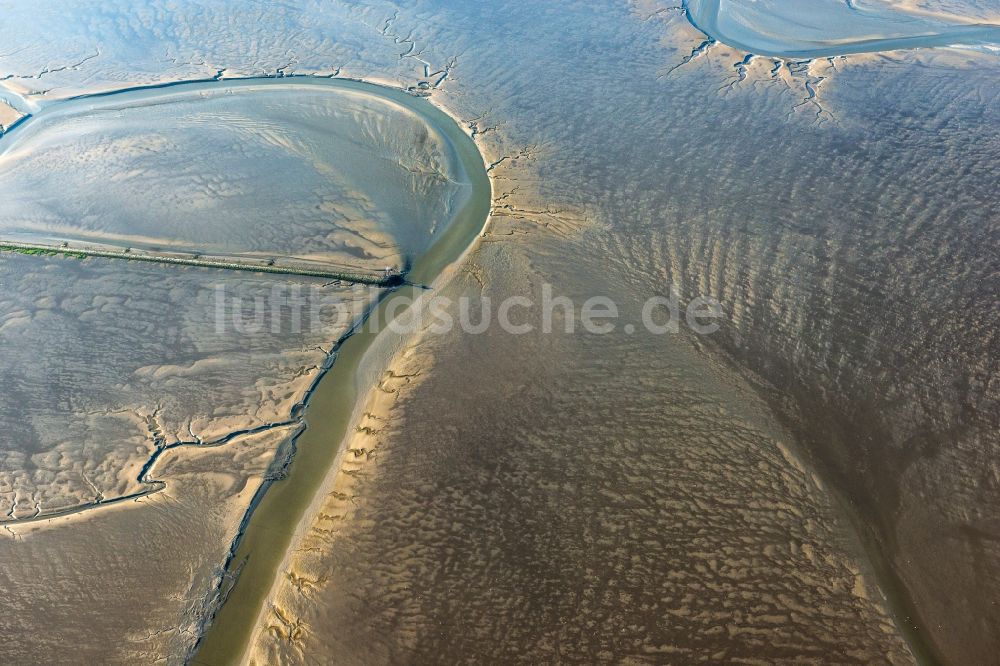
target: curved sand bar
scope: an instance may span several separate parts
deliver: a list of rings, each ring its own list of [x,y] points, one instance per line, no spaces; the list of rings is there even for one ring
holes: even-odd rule
[[[801,0],[759,0],[755,2],[732,0],[685,0],[686,14],[693,25],[714,40],[753,54],[785,58],[821,58],[841,55],[957,45],[976,46],[1000,43],[1000,25],[964,21],[959,17],[906,12],[880,0],[812,0],[807,11],[803,11]]]
[[[40,173],[41,180],[53,175],[31,161],[59,153],[72,154],[82,139],[98,154],[109,132],[143,148],[133,137],[169,136],[173,141],[192,140],[183,135],[184,127],[163,127],[184,111],[201,123],[198,114],[207,109],[219,121],[217,106],[240,98],[241,108],[257,112],[256,103],[283,110],[290,101],[311,100],[310,144],[281,140],[281,147],[314,156],[328,147],[324,135],[327,107],[316,107],[324,96],[351,98],[350,119],[366,139],[353,146],[343,127],[328,126],[333,147],[363,151],[375,146],[377,162],[391,162],[392,169],[413,167],[406,177],[414,197],[447,191],[447,206],[429,202],[407,214],[389,215],[389,225],[373,225],[368,234],[388,238],[406,261],[408,284],[382,293],[369,309],[385,322],[384,311],[401,298],[413,298],[467,251],[482,230],[490,210],[490,183],[483,158],[472,139],[448,115],[423,98],[400,90],[355,80],[302,77],[212,80],[127,89],[48,103],[0,140],[0,175],[17,187],[17,199],[4,204],[45,213],[58,196],[41,197],[37,207],[31,197],[51,183],[40,180],[35,188],[15,176]],[[292,532],[336,459],[364,385],[362,358],[378,335],[363,325],[364,317],[338,339],[315,383],[293,408],[289,420],[263,426],[267,428],[309,424],[294,435],[295,455],[257,492],[234,540],[219,594],[222,604],[199,647],[196,663],[228,663],[240,657],[259,610],[292,537]],[[258,256],[257,230],[270,231],[275,242],[266,251],[300,260],[337,261],[335,242],[303,258],[294,238],[283,237],[269,226],[282,228],[287,221],[279,216],[220,226],[217,218],[205,218],[214,228],[176,225],[168,209],[162,212],[167,228],[151,217],[138,221],[124,213],[109,221],[101,217],[78,220],[72,213],[64,214],[67,235],[59,236],[39,224],[35,228],[19,227],[25,216],[5,216],[0,231],[14,236],[134,247],[153,253],[162,245],[173,251],[198,250],[197,241],[205,242],[220,256]],[[67,508],[57,514],[34,517],[33,521],[99,509],[162,490],[164,483],[149,474],[162,452],[184,446],[203,447],[217,444],[198,440],[159,447],[139,473],[137,494]],[[351,175],[346,168],[332,175],[360,188],[351,178],[382,182],[369,163],[352,159],[365,173]],[[296,184],[265,161],[244,168],[255,170],[242,177],[264,174]],[[295,192],[272,192],[276,208],[294,204]],[[114,121],[123,115],[136,117],[126,129],[142,128],[138,135],[118,130]],[[56,162],[54,168],[69,177],[78,166]],[[368,254],[354,266],[363,269],[376,267]],[[299,238],[308,240],[307,225],[293,227]],[[106,150],[110,159],[120,161],[131,156]],[[147,151],[141,151],[142,167],[149,168]],[[330,160],[318,172],[330,174]],[[173,162],[155,167],[163,174]],[[404,150],[399,158],[391,150],[399,146]],[[198,168],[219,169],[211,162]],[[374,109],[373,120],[365,115],[368,108]],[[115,168],[101,172],[114,177]],[[148,229],[163,231],[155,238]]]
[[[20,327],[6,326],[4,341],[9,349],[70,348],[78,351],[43,373],[30,352],[7,355],[1,384],[8,397],[23,389],[36,397],[29,412],[8,410],[4,417],[32,425],[6,440],[3,452],[13,478],[3,511],[9,524],[97,510],[158,492],[164,485],[151,473],[162,451],[227,442],[236,434],[301,422],[303,407],[329,362],[328,351],[377,300],[378,290],[360,291],[319,281],[376,275],[386,266],[406,268],[434,247],[446,247],[470,202],[488,199],[456,147],[455,123],[427,102],[405,92],[350,80],[304,77],[187,82],[41,102],[26,121],[0,139],[0,246],[36,256],[15,260],[29,271],[66,272],[50,279],[84,284],[83,276],[106,275],[75,295],[74,306],[54,317],[38,314],[30,298],[6,306],[9,312],[21,316]],[[298,331],[286,310],[286,324],[244,339],[233,335],[227,315],[209,302],[217,286],[316,290],[307,326]],[[123,331],[123,321],[144,321],[149,312],[170,312],[181,333],[141,334],[123,350],[101,342]],[[155,287],[129,289],[104,282],[148,273],[149,260],[181,265],[160,267]],[[54,472],[16,463],[27,452],[59,461]],[[87,261],[74,273],[76,260],[47,257],[62,253],[130,259]],[[218,269],[241,266],[270,276]],[[332,304],[344,307],[345,317],[334,317]],[[484,169],[473,145],[477,169]]]
[[[307,427],[296,442],[296,452],[283,480],[269,484],[256,498],[232,550],[227,569],[231,575],[223,581],[219,597],[225,600],[198,646],[193,663],[219,665],[240,662],[246,649],[252,630],[300,520],[321,487],[329,469],[339,458],[359,397],[363,397],[365,381],[358,377],[364,355],[380,335],[367,326],[360,326],[339,342],[335,349],[336,360],[308,398]],[[447,267],[461,258],[480,234],[489,214],[491,186],[483,158],[471,137],[460,128],[452,118],[426,100],[398,90],[352,81],[335,81],[390,98],[414,111],[448,140],[462,172],[473,190],[454,213],[452,221],[427,252],[416,259],[407,275],[411,283],[388,293],[377,306],[380,322],[397,299],[413,299]]]
[[[453,151],[436,127],[400,101],[349,86],[350,81],[303,77],[270,79],[212,80],[92,95],[46,104],[0,140],[0,184],[6,193],[0,202],[0,239],[47,246],[119,248],[153,257],[173,253],[216,258],[255,265],[269,261],[319,269],[370,272],[390,267],[400,270],[428,248],[451,215],[451,200],[467,196],[468,185],[455,170]]]

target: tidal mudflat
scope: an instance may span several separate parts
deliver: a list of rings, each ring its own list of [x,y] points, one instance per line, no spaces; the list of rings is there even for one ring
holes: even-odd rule
[[[380,290],[306,278],[160,265],[116,259],[77,258],[70,251],[4,253],[3,417],[8,433],[4,463],[5,529],[13,536],[11,559],[41,543],[66,542],[66,555],[93,562],[95,580],[122,580],[80,616],[61,619],[65,638],[50,643],[20,624],[35,616],[26,610],[10,628],[19,637],[8,646],[10,656],[57,652],[77,631],[126,635],[119,658],[166,654],[185,657],[215,611],[229,551],[249,509],[284,469],[304,424],[302,410],[317,383],[341,352],[337,345],[381,298]],[[207,82],[81,98],[46,106],[3,138],[4,179],[10,195],[6,222],[20,226],[10,234],[55,243],[62,239],[190,252],[202,247],[218,256],[238,257],[255,252],[357,269],[392,263],[427,281],[481,229],[489,199],[481,156],[472,148],[479,174],[468,171],[468,156],[451,145],[458,127],[426,101],[402,91],[357,82],[321,80]],[[155,523],[172,504],[169,521],[145,528],[151,540],[173,532],[179,567],[154,566],[162,595],[176,601],[161,609],[123,601],[121,586],[139,586],[141,549],[129,547],[109,565],[99,546],[75,541],[99,522],[110,545],[145,519]],[[157,133],[142,118],[143,110],[199,128],[194,142],[184,142],[185,132]],[[79,160],[111,184],[65,196],[65,183],[81,172]],[[11,569],[11,596],[24,604],[35,584],[16,586],[16,566]],[[241,194],[253,200],[233,216],[218,201]],[[324,219],[323,233],[305,234],[296,245],[294,218],[306,226]],[[246,159],[255,139],[270,152],[264,160]],[[56,573],[47,579],[53,595],[69,594]],[[299,217],[285,194],[300,186]],[[191,493],[190,474],[203,470],[202,487]],[[157,216],[173,207],[181,211],[172,223]],[[265,117],[269,111],[291,113],[298,119]],[[178,188],[165,183],[171,174],[187,184]],[[188,525],[201,512],[203,526]],[[143,615],[149,630],[141,640]]]
[[[576,301],[603,293],[632,321],[646,299],[676,286],[683,296],[712,295],[723,306],[722,328],[712,336],[584,335],[416,335],[363,355],[344,455],[313,470],[320,490],[299,521],[280,532],[290,546],[266,577],[244,578],[265,603],[226,653],[254,663],[410,663],[420,661],[715,663],[730,661],[872,663],[989,663],[998,651],[1000,412],[996,178],[1000,177],[997,58],[967,27],[999,22],[988,3],[965,0],[823,3],[798,15],[780,2],[718,3],[729,40],[692,20],[695,2],[463,3],[424,0],[286,4],[247,0],[223,8],[194,2],[82,4],[43,0],[13,5],[0,75],[19,113],[37,113],[50,99],[145,84],[228,76],[303,74],[373,79],[424,93],[469,128],[487,159],[494,195],[487,233],[435,289],[475,301],[537,295],[545,283]],[[9,656],[98,654],[102,661],[185,660],[204,629],[239,517],[269,473],[273,455],[255,456],[241,438],[235,447],[169,449],[157,474],[167,487],[131,506],[61,521],[3,543],[10,593],[3,611]],[[85,292],[59,301],[90,306],[73,317],[104,324],[104,376],[90,381],[92,355],[65,343],[43,345],[54,357],[52,419],[88,405],[71,386],[112,384],[133,403],[153,405],[164,390],[134,391],[129,348],[150,353],[144,364],[184,367],[157,338],[117,333],[146,319],[89,297],[94,283],[66,280]],[[276,369],[228,337],[210,349],[257,379],[235,400],[229,374],[204,389],[177,377],[168,386],[192,400],[161,413],[196,413],[194,432],[245,422],[258,400],[296,402],[282,383],[327,358],[310,338],[255,338]],[[202,332],[169,285],[204,273],[3,255],[4,270],[33,276],[11,284],[39,304],[65,280],[41,280],[38,273],[97,272],[117,291],[162,282],[148,313],[196,351]],[[3,360],[16,368],[5,408],[12,423],[49,391],[23,368],[47,361],[33,328]],[[109,439],[76,430],[53,454],[9,458],[37,487]],[[219,458],[171,470],[174,455],[237,455],[243,462]],[[84,481],[67,472],[68,496],[94,496]],[[130,435],[143,461],[151,438],[139,427]],[[323,444],[339,448],[339,409]],[[270,453],[280,446],[277,428],[260,445]],[[17,515],[33,515],[33,497],[23,497]],[[270,251],[240,238],[235,251]]]
[[[752,2],[740,2],[732,0],[689,0],[683,5],[691,21],[711,38],[746,52],[758,55],[806,59],[917,48],[927,48],[954,45],[995,45],[1000,43],[1000,23],[977,20],[960,12],[950,14],[943,7],[936,11],[883,0],[815,0],[806,8],[794,0],[763,0]]]
[[[230,569],[237,577],[232,588],[222,591],[227,599],[199,644],[193,663],[237,663],[243,659],[260,616],[269,617],[268,594],[283,570],[281,564],[295,540],[297,524],[312,517],[308,512],[327,475],[343,457],[356,457],[357,452],[344,449],[351,428],[361,417],[360,397],[383,385],[387,366],[405,337],[366,326],[347,337],[337,346],[335,363],[311,397],[309,427],[297,441],[296,453],[281,482],[269,490],[254,510],[230,562]],[[463,256],[481,233],[490,210],[491,189],[483,158],[469,136],[451,119],[425,101],[415,98],[406,100],[443,134],[454,157],[453,170],[461,174],[461,182],[468,184],[467,196],[453,207],[451,224],[437,236],[427,252],[415,259],[405,276],[409,282],[381,298],[370,318],[389,321],[401,301],[407,309],[420,308],[420,297],[451,276],[446,271]]]
[[[448,204],[461,194],[462,184],[450,175],[448,148],[427,124],[398,101],[372,94],[373,87],[326,79],[253,79],[240,81],[214,81],[138,89],[73,99],[43,107],[0,143],[0,179],[8,192],[0,205],[0,238],[52,243],[71,242],[237,258],[286,258],[357,269],[404,268],[435,239],[435,225],[448,221]]]
[[[469,266],[463,290],[485,296],[532,292],[547,279],[566,295],[611,294],[621,308],[639,293],[662,293],[672,281],[685,293],[718,296],[728,314],[724,332],[708,339],[574,338],[472,338],[418,341],[387,380],[353,448],[375,454],[346,462],[292,553],[255,638],[256,663],[332,652],[348,663],[403,662],[441,654],[473,660],[550,658],[696,662],[732,659],[927,662],[989,660],[998,621],[982,588],[995,578],[988,516],[998,504],[991,456],[997,449],[996,334],[997,205],[987,181],[967,174],[996,172],[994,56],[982,49],[932,49],[807,60],[762,59],[720,42],[699,50],[706,39],[671,2],[552,10],[543,26],[526,2],[475,15],[422,2],[448,19],[431,26],[402,10],[392,29],[414,36],[426,59],[471,52],[442,95],[512,158],[497,167],[494,227]],[[747,369],[759,401],[726,393],[741,383],[732,367]],[[711,506],[729,501],[755,509],[754,518],[723,510],[717,523]],[[758,458],[781,449],[772,483]],[[486,37],[495,32],[523,46],[512,55]],[[801,532],[781,507],[809,508]],[[771,425],[749,438],[746,409]],[[726,550],[714,537],[746,548],[746,558]],[[763,483],[766,493],[740,486],[748,478]],[[738,451],[753,451],[753,463],[738,463]],[[746,564],[723,572],[721,561]]]
[[[13,127],[23,116],[17,110],[5,103],[0,98],[0,132],[6,131],[9,128]]]
[[[446,231],[450,212],[461,210],[472,191],[450,147],[435,127],[400,104],[417,98],[362,83],[322,80],[307,82],[208,82],[80,98],[47,107],[0,141],[0,178],[6,187],[3,235],[54,242],[63,239],[169,248],[227,256],[246,254],[289,256],[342,266],[374,269],[386,263],[402,268]],[[293,410],[320,372],[329,346],[353,326],[374,296],[346,285],[325,285],[327,300],[341,305],[336,323],[314,322],[283,330],[291,307],[268,313],[268,326],[247,323],[270,354],[239,337],[242,312],[230,312],[242,281],[225,272],[171,271],[44,257],[12,259],[6,266],[9,287],[2,333],[12,348],[42,344],[54,349],[53,366],[64,353],[86,373],[85,394],[31,354],[9,355],[5,376],[8,417],[19,436],[12,439],[7,482],[7,515],[13,522],[143,493],[145,460],[158,449],[183,444],[200,445],[294,420]],[[121,335],[114,328],[127,312],[137,343],[111,347],[88,369],[86,357]],[[148,287],[122,289],[120,282],[144,273],[162,275]],[[194,132],[152,130],[168,120],[196,128]],[[233,382],[229,400],[207,398],[228,379]],[[159,309],[170,314],[175,326],[157,325]],[[300,347],[298,360],[282,358],[290,343]],[[270,380],[261,380],[269,364],[277,365]],[[78,440],[94,441],[89,447],[76,447]]]

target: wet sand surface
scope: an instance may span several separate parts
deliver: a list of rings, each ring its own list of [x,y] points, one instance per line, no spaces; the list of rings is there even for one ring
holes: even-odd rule
[[[333,347],[380,298],[384,290],[336,281],[90,258],[57,252],[30,256],[6,252],[0,260],[0,283],[5,287],[0,332],[7,353],[2,358],[0,417],[5,425],[2,494],[10,608],[18,608],[10,656],[41,655],[56,662],[71,660],[72,641],[95,635],[83,651],[106,663],[165,657],[184,662],[215,612],[229,576],[225,566],[253,500],[282,474],[302,425],[303,401],[334,358]],[[353,81],[274,80],[209,82],[48,104],[31,119],[41,123],[64,109],[83,110],[66,121],[83,137],[93,140],[92,104],[170,115],[171,105],[193,104],[228,132],[225,120],[287,158],[283,173],[266,170],[271,159],[244,165],[244,172],[219,172],[191,162],[178,177],[212,188],[261,181],[251,194],[262,202],[232,219],[201,211],[212,224],[229,227],[229,243],[259,243],[258,230],[275,225],[276,210],[263,205],[287,184],[309,180],[301,172],[320,171],[343,189],[335,197],[326,189],[300,207],[315,218],[358,220],[351,228],[327,223],[319,249],[361,248],[345,260],[370,270],[388,255],[409,263],[426,245],[449,245],[451,218],[461,212],[473,191],[450,145],[428,119],[409,112],[402,103],[429,104],[406,93]],[[32,158],[53,160],[68,174],[73,160],[95,161],[95,155],[33,149],[32,123],[4,137],[9,203],[19,196],[27,208],[76,219],[65,211],[89,197],[135,209],[142,198],[158,216],[164,199],[205,202],[205,189],[162,188],[141,195],[142,182],[158,183],[166,164],[179,165],[177,151],[140,137],[160,136],[145,126],[136,139],[114,113],[105,129],[136,149],[112,153],[100,172],[118,186],[61,200],[52,181],[30,189],[23,182]],[[183,242],[209,241],[222,230],[182,224],[179,218],[168,223],[142,222]],[[313,125],[260,120],[269,100],[289,114],[293,102],[315,116]],[[77,593],[94,596],[94,603],[73,615],[73,605],[59,600]],[[30,631],[47,613],[55,617],[56,632]],[[481,228],[489,198],[484,190],[472,233]],[[200,150],[216,151],[210,127],[203,130]],[[136,221],[126,216],[107,222],[119,229]],[[244,439],[257,442],[252,455],[241,454]],[[150,548],[157,539],[169,539],[170,547]],[[145,624],[153,638],[135,638]],[[122,241],[111,232],[101,242]],[[96,140],[96,153],[109,150]],[[26,219],[10,213],[6,222]]]
[[[954,44],[987,45],[1000,43],[1000,23],[980,21],[961,12],[951,15],[939,8],[938,12],[882,0],[817,0],[809,4],[807,12],[796,0],[764,0],[756,2],[734,2],[730,0],[689,0],[685,4],[687,14],[694,25],[714,39],[753,54],[791,58],[818,58],[851,54],[946,46]]]
[[[268,5],[250,2],[227,29],[214,10],[186,4],[170,18],[181,30],[133,26],[170,64],[122,48],[111,20],[69,25],[58,1],[16,15],[20,53],[4,61],[13,86],[69,92],[145,81],[287,69],[290,35],[297,35],[295,71],[343,74],[429,88],[432,98],[474,129],[495,178],[493,222],[479,249],[443,289],[474,295],[536,294],[544,281],[566,296],[608,294],[633,321],[642,300],[676,283],[686,298],[703,293],[720,299],[725,315],[721,332],[709,337],[630,335],[424,336],[391,355],[346,456],[296,534],[251,645],[256,663],[411,663],[425,661],[801,662],[990,663],[998,648],[999,495],[998,261],[996,57],[983,50],[936,49],[802,60],[755,57],[700,34],[672,2],[469,5],[418,0],[405,3],[340,4],[281,12],[279,21],[253,21]],[[8,618],[23,615],[18,643],[66,662],[69,648],[30,629],[62,588],[33,584],[35,570],[76,590],[71,565],[53,558],[58,546],[92,534],[89,523],[74,523],[12,542]],[[113,635],[137,617],[154,627],[187,616],[184,594],[127,598],[104,585],[84,586],[107,613],[82,613],[95,636]],[[181,590],[197,587],[168,554],[116,559],[90,540],[94,573]],[[912,3],[907,5],[993,21],[982,2]],[[59,67],[32,43],[53,30],[71,32]],[[96,651],[68,609],[52,635],[76,638]],[[221,564],[224,546],[188,556],[204,571]],[[107,523],[106,544],[120,543],[135,526]],[[174,644],[153,643],[150,652],[177,661],[185,653]],[[105,661],[127,662],[132,648],[118,645]],[[157,514],[144,529],[154,535],[169,519]],[[237,31],[267,37],[248,49]],[[107,13],[129,16],[128,7],[110,2]],[[217,530],[222,545],[236,526]]]
[[[791,440],[750,386],[679,341],[626,336],[530,335],[519,338],[500,335],[431,337],[403,354],[378,387],[337,479],[286,564],[268,612],[263,616],[250,663],[542,663],[769,663],[816,660],[826,663],[912,663],[912,657],[858,562],[859,550],[822,488],[791,451]],[[451,293],[496,298],[536,291],[538,279],[552,279],[569,266],[552,257],[540,259],[554,275],[488,245],[471,261],[485,285],[467,273],[456,280]],[[627,292],[614,275],[608,280],[577,282],[568,295]],[[493,276],[513,269],[523,277],[493,281]],[[627,303],[627,314],[637,316],[636,303]]]
[[[6,184],[0,236],[84,239],[125,249],[132,244],[229,255],[292,256],[352,270],[403,268],[443,235],[470,190],[446,140],[432,124],[401,105],[415,97],[350,80],[272,80],[213,81],[84,97],[47,105],[0,142],[0,182]],[[148,492],[144,468],[163,447],[220,443],[233,435],[299,420],[297,407],[320,374],[332,346],[372,304],[380,292],[334,281],[257,275],[56,256],[7,255],[0,272],[6,291],[0,337],[13,353],[4,358],[1,384],[7,397],[0,411],[13,436],[4,443],[8,473],[0,489],[7,520],[33,519]],[[81,193],[63,197],[65,187]],[[297,191],[300,201],[283,201]]]
[[[211,609],[212,597],[206,593],[216,586],[221,567],[241,517],[273,460],[274,452],[291,433],[286,429],[235,441],[230,446],[165,456],[158,471],[170,480],[169,489],[129,505],[90,514],[84,519],[59,519],[18,528],[16,538],[0,540],[0,555],[5,563],[0,575],[5,591],[4,607],[16,612],[5,613],[0,624],[6,638],[2,651],[4,663],[152,663],[158,660],[181,663]]]
[[[448,218],[451,199],[461,196],[463,185],[450,171],[448,147],[437,132],[402,103],[412,96],[391,99],[372,86],[325,78],[289,77],[200,82],[141,88],[47,104],[0,143],[0,179],[7,193],[0,203],[0,238],[57,243],[63,241],[231,258],[292,259],[357,270],[403,269],[430,246]]]
[[[992,55],[951,51],[801,63],[752,58],[721,44],[699,53],[704,38],[664,5],[640,4],[631,12],[579,7],[550,15],[545,38],[515,7],[477,18],[513,41],[538,47],[510,57],[461,35],[485,30],[458,10],[449,12],[444,42],[480,47],[446,98],[483,126],[524,148],[495,170],[497,224],[486,240],[509,249],[504,259],[469,266],[477,281],[521,294],[550,279],[558,293],[609,293],[620,305],[636,294],[660,294],[674,281],[685,295],[713,294],[728,313],[722,333],[697,343],[708,358],[728,358],[753,371],[770,427],[787,424],[806,461],[844,502],[838,510],[817,491],[816,510],[850,517],[878,568],[899,628],[920,658],[961,663],[989,661],[999,626],[990,602],[996,578],[995,524],[997,427],[996,202],[988,181],[970,174],[995,172],[997,153],[989,80],[997,64]],[[729,631],[732,616],[774,618],[764,605],[704,615],[698,628],[637,623],[616,635],[622,607],[610,602],[597,620],[552,600],[602,593],[631,601],[652,588],[661,608],[687,612],[668,582],[712,580],[712,548],[673,553],[639,574],[610,565],[617,542],[623,557],[647,545],[637,534],[615,542],[616,524],[640,524],[639,513],[600,520],[599,501],[575,503],[608,475],[620,489],[627,477],[604,425],[651,456],[647,464],[661,473],[636,478],[635,498],[674,498],[704,531],[742,541],[751,552],[769,553],[764,533],[794,535],[773,496],[760,500],[760,523],[745,532],[713,524],[674,470],[694,467],[724,497],[738,487],[748,466],[696,463],[708,440],[730,441],[734,416],[694,418],[702,404],[732,408],[718,384],[680,400],[683,427],[671,426],[669,388],[692,386],[706,370],[681,363],[685,341],[639,342],[643,361],[627,366],[613,337],[569,353],[578,340],[555,342],[541,354],[527,341],[451,341],[435,349],[402,421],[375,439],[381,449],[354,498],[331,481],[333,511],[319,510],[274,597],[276,611],[259,629],[258,664],[277,654],[321,654],[320,644],[357,660],[418,661],[438,651],[475,660],[507,647],[509,658],[556,654],[586,644],[578,658],[629,658],[661,643],[695,650],[686,659],[713,659],[709,644],[734,656],[760,649],[768,662],[816,656],[835,661],[911,658],[891,634],[858,639],[857,626],[874,627],[883,602],[878,594],[859,599],[829,570],[812,578],[808,557],[780,564],[750,560],[747,599],[775,592],[788,612],[760,646]],[[857,553],[825,517],[809,548],[831,554],[820,562],[859,562]],[[795,623],[816,607],[829,634],[821,641]],[[630,416],[644,404],[663,419],[641,436]],[[551,54],[577,52],[579,33],[589,35],[584,68]],[[585,565],[565,564],[573,544],[593,544]],[[449,356],[473,348],[483,369],[472,373],[472,352],[452,364]],[[608,587],[571,577],[583,565]],[[472,82],[478,74],[504,91],[492,95]],[[590,443],[584,425],[593,414],[603,415]],[[489,396],[487,412],[472,408],[472,392]],[[536,247],[556,238],[554,249],[525,255],[520,245]],[[558,643],[560,631],[592,638]],[[463,538],[477,518],[491,526]],[[793,589],[810,597],[812,604],[794,603]],[[785,592],[782,572],[799,581]],[[559,490],[560,472],[573,490]],[[671,533],[665,519],[655,532]]]
[[[407,337],[403,334],[395,335],[376,323],[390,321],[402,307],[426,294],[442,272],[451,270],[483,230],[490,208],[491,189],[482,156],[470,138],[446,115],[423,100],[415,99],[397,91],[384,91],[438,132],[442,144],[446,146],[454,181],[461,184],[467,195],[450,204],[451,223],[437,234],[427,252],[415,258],[406,275],[407,283],[387,291],[356,330],[337,344],[333,354],[333,365],[309,398],[305,433],[295,441],[295,456],[283,471],[283,478],[269,488],[251,514],[227,568],[235,583],[222,591],[225,601],[198,646],[193,662],[206,664],[237,662],[247,650],[257,617],[268,612],[264,602],[281,569],[281,562],[294,540],[295,525],[309,517],[308,510],[329,469],[335,468],[343,452],[341,442],[359,416],[359,400],[379,377],[397,339]]]

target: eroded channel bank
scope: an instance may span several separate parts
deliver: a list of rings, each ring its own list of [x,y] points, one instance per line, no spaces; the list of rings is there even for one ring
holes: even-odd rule
[[[964,23],[929,18],[895,9],[867,8],[863,11],[850,3],[816,7],[815,14],[809,16],[815,26],[822,25],[827,33],[822,36],[796,13],[801,10],[796,3],[787,3],[787,18],[779,13],[765,18],[762,11],[759,22],[749,21],[738,12],[756,11],[720,0],[684,0],[683,8],[691,24],[711,39],[752,54],[780,58],[822,58],[846,55],[923,48],[944,47],[957,44],[984,45],[1000,43],[1000,26],[986,23]]]
[[[284,77],[191,81],[148,86],[38,102],[25,123],[0,138],[0,160],[16,163],[33,150],[30,141],[41,133],[101,112],[116,123],[118,109],[161,109],[171,103],[200,98],[223,98],[238,93],[249,99],[262,100],[266,94],[283,94],[289,99],[335,97],[367,98],[371,103],[394,111],[395,117],[415,119],[417,130],[401,125],[405,131],[429,131],[441,145],[441,159],[451,165],[449,207],[429,218],[422,209],[403,218],[407,225],[412,217],[415,230],[422,231],[421,220],[433,220],[439,232],[429,236],[426,244],[403,255],[419,258],[432,243],[441,240],[467,201],[480,195],[464,168],[453,137],[447,137],[439,127],[447,129],[455,123],[424,100],[402,91],[353,80],[318,77]],[[229,269],[370,284],[379,287],[396,287],[404,281],[398,272],[376,270],[377,262],[358,260],[359,265],[285,257],[279,247],[270,263],[260,256],[237,253],[225,254],[227,247],[215,248],[217,254],[201,253],[196,242],[187,254],[175,248],[164,250],[153,246],[170,241],[156,238],[142,246],[142,238],[118,234],[94,241],[80,240],[71,225],[75,218],[66,217],[66,225],[55,230],[26,227],[16,239],[0,239],[0,250],[38,256],[41,263],[52,255],[161,263],[199,269]],[[253,424],[220,437],[175,437],[169,441],[159,441],[155,435],[150,457],[142,466],[131,488],[102,494],[95,490],[96,498],[26,516],[8,516],[3,525],[14,525],[98,510],[158,492],[164,485],[147,477],[160,454],[169,448],[204,446],[223,443],[240,434],[301,423],[305,399],[289,405],[265,423]],[[344,331],[342,326],[322,340],[322,349],[329,349]],[[233,227],[228,233],[251,237],[258,228]],[[306,388],[306,400],[315,388],[315,382]],[[481,171],[481,160],[473,145],[478,167]],[[163,133],[166,129],[154,127],[151,131]],[[4,222],[19,220],[14,215]],[[413,110],[413,104],[427,109]]]
[[[364,356],[379,336],[378,332],[360,322],[334,346],[323,375],[305,400],[306,427],[295,440],[294,455],[282,471],[281,479],[267,482],[254,498],[232,547],[218,595],[221,604],[197,647],[192,663],[217,665],[240,662],[257,618],[300,521],[326,477],[328,471],[338,460],[359,399],[365,395],[367,381],[360,375]],[[472,189],[457,206],[452,222],[424,255],[417,257],[407,274],[408,284],[387,292],[369,312],[384,322],[384,314],[399,299],[415,299],[427,284],[431,286],[444,269],[461,258],[482,231],[490,210],[491,187],[484,160],[473,140],[447,114],[423,98],[398,90],[357,81],[334,79],[306,79],[314,85],[336,85],[377,95],[406,107],[437,129],[446,140]],[[215,85],[231,85],[230,80]]]
[[[64,256],[79,258],[89,257],[195,267],[281,275],[294,275],[306,277],[316,277],[353,283],[387,287],[399,283],[402,279],[398,273],[391,269],[383,272],[365,271],[349,268],[338,269],[324,266],[313,267],[293,264],[279,264],[273,261],[220,257],[182,256],[160,252],[133,251],[129,248],[118,250],[71,246],[65,243],[26,243],[0,239],[0,252],[14,252],[27,255]]]
[[[365,394],[365,377],[372,376],[372,366],[361,362],[378,336],[364,326],[364,318],[334,343],[319,376],[279,426],[300,426],[290,443],[277,454],[270,474],[252,501],[233,542],[217,595],[216,613],[206,634],[196,647],[195,663],[231,663],[239,659],[299,521],[306,511],[330,467],[339,459],[341,443],[352,421],[358,397]],[[427,251],[414,257],[405,278],[412,283],[386,290],[369,309],[366,317],[381,309],[379,320],[384,322],[384,312],[400,298],[416,296],[446,268],[460,258],[480,234],[489,213],[491,188],[483,158],[473,140],[452,118],[419,95],[362,81],[321,77],[296,76],[276,78],[216,79],[143,86],[41,103],[15,127],[0,137],[0,153],[15,149],[27,130],[81,115],[128,105],[154,105],[193,94],[237,90],[335,90],[363,94],[414,113],[439,134],[462,185],[446,224],[439,220],[439,232]],[[33,254],[73,254],[73,249],[33,242],[11,241],[8,249]],[[143,494],[159,491],[163,484],[146,478],[162,449],[158,449],[139,474],[139,484],[150,487]],[[133,496],[71,508],[74,513],[100,509]],[[370,282],[385,287],[397,287],[399,279],[372,274]],[[171,262],[203,268],[221,268],[200,259]],[[101,253],[89,252],[90,257],[118,258],[122,255],[111,250]],[[368,283],[369,274],[359,270],[350,275]],[[143,250],[133,250],[127,258],[146,257]],[[202,442],[182,442],[176,446],[205,446]],[[275,267],[266,266],[262,272],[278,273]],[[39,516],[36,520],[46,520],[54,516]],[[294,274],[311,275],[297,269]]]

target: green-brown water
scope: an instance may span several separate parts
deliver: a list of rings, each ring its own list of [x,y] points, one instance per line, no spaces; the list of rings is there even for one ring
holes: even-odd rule
[[[233,566],[242,566],[237,581],[199,645],[194,663],[216,665],[238,662],[245,650],[256,620],[300,520],[339,454],[342,442],[347,433],[358,396],[357,374],[362,358],[379,333],[375,327],[361,326],[340,345],[334,364],[323,377],[309,401],[306,414],[309,425],[297,441],[296,452],[285,478],[271,485],[253,512],[232,559]],[[401,91],[359,82],[330,80],[331,84],[341,84],[388,98],[419,114],[448,138],[472,188],[471,193],[461,205],[450,225],[426,254],[415,261],[407,276],[412,283],[390,292],[378,304],[372,316],[384,322],[384,313],[398,298],[412,299],[446,267],[460,257],[481,231],[490,208],[490,182],[481,156],[473,141],[446,114],[423,99]]]

